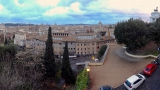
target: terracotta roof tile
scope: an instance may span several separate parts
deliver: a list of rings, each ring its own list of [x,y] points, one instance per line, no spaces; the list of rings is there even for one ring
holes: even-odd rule
[[[75,42],[76,41],[76,37],[72,36],[69,36],[65,38],[64,37],[62,41],[71,41]]]

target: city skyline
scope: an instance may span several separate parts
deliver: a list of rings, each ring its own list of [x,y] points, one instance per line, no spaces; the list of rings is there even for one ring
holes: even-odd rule
[[[0,0],[0,23],[26,23],[41,24],[39,23],[48,24],[46,23],[51,24],[57,23],[58,25],[65,24],[96,24],[100,21],[104,24],[116,24],[117,22],[126,20],[130,18],[140,18],[146,22],[149,22],[150,13],[157,7],[158,7],[158,3],[160,3],[160,1],[156,0],[149,1],[143,0],[140,1],[136,0],[121,0],[121,3],[116,0],[87,0],[89,1],[83,0],[77,0],[79,1],[71,0],[66,0],[65,2],[62,0],[7,0],[9,1],[4,0]]]

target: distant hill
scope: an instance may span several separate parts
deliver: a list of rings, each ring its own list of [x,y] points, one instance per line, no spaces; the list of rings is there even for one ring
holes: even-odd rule
[[[5,26],[28,26],[33,25],[35,24],[30,24],[18,23],[4,23]]]

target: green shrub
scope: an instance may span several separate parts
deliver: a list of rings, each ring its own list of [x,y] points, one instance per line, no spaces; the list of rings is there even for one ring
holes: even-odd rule
[[[104,44],[103,47],[102,45],[98,53],[98,59],[100,59],[104,54],[107,48],[106,44],[105,46]]]
[[[83,71],[78,74],[76,82],[76,90],[83,90],[88,87],[89,77],[88,73],[86,69],[83,70]]]

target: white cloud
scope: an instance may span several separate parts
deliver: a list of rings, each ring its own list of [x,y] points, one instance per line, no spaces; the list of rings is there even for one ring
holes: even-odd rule
[[[14,3],[19,6],[23,7],[24,5],[25,4],[21,4],[17,1],[19,0],[14,0]]]
[[[2,5],[0,3],[0,15],[5,15],[3,16],[10,15],[9,11]]]
[[[97,10],[95,11],[103,9],[107,9],[107,7],[108,1],[106,0],[100,0],[96,1],[93,1],[90,3],[89,4],[86,8],[90,10]]]
[[[70,14],[79,14],[80,15],[85,13],[85,11],[80,10],[81,4],[79,2],[75,2],[73,3],[69,6],[68,7],[64,7],[58,6],[60,7],[56,6],[58,7],[53,7],[53,8],[45,12],[44,15],[49,16],[57,15],[58,13],[58,15],[63,14],[67,14],[65,15]]]
[[[33,20],[34,21],[39,20],[38,16],[40,15],[40,17],[47,18],[47,20],[53,19],[53,20],[58,18],[62,20],[65,19],[69,22],[71,22],[73,20],[77,20],[77,22],[81,22],[83,18],[84,20],[83,22],[92,22],[91,19],[96,21],[97,20],[103,20],[106,18],[111,19],[109,20],[113,19],[114,22],[125,19],[125,20],[131,17],[136,18],[141,18],[144,20],[149,20],[150,14],[156,7],[156,6],[159,7],[160,9],[160,5],[158,6],[158,5],[160,2],[160,0],[147,0],[149,1],[143,0],[119,0],[121,1],[113,0],[69,0],[63,1],[65,0],[25,0],[21,2],[19,1],[21,0],[13,0],[13,1],[9,3],[5,3],[9,1],[5,0],[4,1],[4,2],[0,4],[0,16],[5,16],[8,18],[23,19],[25,18],[29,20]]]
[[[55,7],[57,8],[53,8],[45,12],[44,15],[49,16],[55,15],[58,14],[66,14],[69,8],[67,7]]]
[[[79,7],[80,5],[80,3],[78,2],[74,2],[76,3],[72,3],[70,6],[72,10],[76,11],[80,11]]]
[[[37,0],[37,3],[42,6],[56,6],[59,2],[61,0]]]
[[[83,11],[79,8],[83,6],[78,2],[75,2],[71,4],[70,7],[69,7],[72,12],[69,13],[72,14],[77,14],[81,15],[85,13],[85,11]]]
[[[28,20],[36,20],[40,18],[40,16],[36,16],[38,17],[31,17],[25,18]]]
[[[160,1],[156,0],[146,0],[148,1],[144,0],[122,0],[118,2],[116,1],[118,0],[108,0],[108,4],[109,3],[107,7],[110,9],[115,10],[119,10],[129,13],[139,12],[140,13],[151,13],[155,7],[159,5]]]
[[[0,10],[1,12],[4,8],[1,4],[0,6]]]

